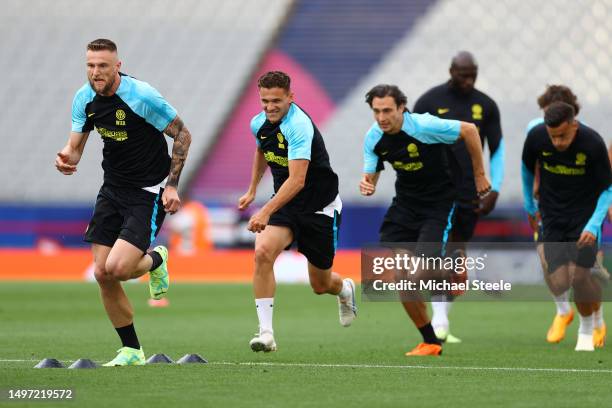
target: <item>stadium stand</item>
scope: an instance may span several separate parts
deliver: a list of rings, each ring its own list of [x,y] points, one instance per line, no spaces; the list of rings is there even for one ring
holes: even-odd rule
[[[126,2],[115,0],[105,2],[60,0],[51,2],[9,0],[1,2],[0,31],[4,57],[0,63],[0,72],[6,87],[0,95],[0,104],[3,108],[0,121],[5,143],[0,152],[0,160],[7,171],[3,171],[0,201],[38,203],[93,202],[101,181],[101,140],[92,132],[77,175],[65,178],[53,169],[54,155],[65,144],[70,128],[70,109],[74,93],[86,81],[84,58],[86,44],[95,38],[108,37],[118,44],[120,57],[123,61],[122,71],[152,84],[175,106],[193,134],[193,140],[183,182],[196,166],[239,95],[244,85],[291,7],[292,0],[212,0],[208,1],[188,0],[178,2],[135,0]]]
[[[569,0],[538,4],[537,12],[532,4],[517,0],[494,2],[483,0],[445,0],[436,2],[418,22],[417,26],[402,39],[369,74],[363,77],[344,100],[323,130],[330,155],[344,187],[343,197],[356,203],[388,202],[393,193],[393,176],[389,174],[382,178],[377,194],[367,199],[360,196],[357,187],[361,175],[362,155],[360,148],[363,136],[373,121],[369,108],[364,102],[364,94],[376,83],[396,83],[407,93],[410,108],[423,92],[447,79],[451,56],[461,49],[471,50],[477,58],[480,68],[477,87],[493,97],[499,105],[506,144],[506,174],[500,201],[502,205],[521,205],[520,160],[526,124],[540,113],[535,100],[544,90],[546,84],[561,83],[571,86],[582,104],[581,119],[599,131],[608,142],[610,130],[606,117],[612,108],[612,101],[609,90],[612,85],[610,3],[599,1],[576,2]]]

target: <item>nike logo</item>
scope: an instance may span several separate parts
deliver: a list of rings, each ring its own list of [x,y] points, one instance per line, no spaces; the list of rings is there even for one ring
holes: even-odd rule
[[[548,152],[544,151],[543,153],[542,151],[543,156],[548,157],[546,156],[551,156],[552,154],[552,152]]]
[[[439,115],[445,114],[445,113],[449,112],[450,109],[448,108],[438,108],[438,110],[437,111]]]
[[[87,115],[87,117],[91,117],[95,115],[95,113],[91,113]]]
[[[387,151],[383,151],[385,152],[381,152],[381,155],[385,155],[389,152]]]
[[[261,136],[261,138],[262,140],[267,138],[267,136]]]

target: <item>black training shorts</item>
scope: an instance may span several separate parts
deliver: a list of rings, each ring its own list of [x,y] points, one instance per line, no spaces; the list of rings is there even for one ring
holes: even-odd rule
[[[94,212],[84,236],[84,241],[112,247],[118,238],[125,240],[145,252],[149,247],[159,232],[165,217],[165,213],[161,198],[163,189],[157,194],[135,187],[118,187],[105,184],[100,189],[96,202]]]
[[[320,269],[328,269],[332,267],[337,245],[339,228],[341,221],[341,214],[334,210],[334,217],[319,213],[297,213],[283,207],[271,216],[268,225],[288,227],[292,231],[294,240],[297,244],[297,250],[304,255],[311,264]]]

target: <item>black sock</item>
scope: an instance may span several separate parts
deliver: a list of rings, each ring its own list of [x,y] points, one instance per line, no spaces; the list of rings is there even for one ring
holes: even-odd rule
[[[147,254],[152,258],[152,264],[149,270],[150,271],[152,271],[157,268],[162,264],[163,260],[161,256],[158,252],[154,251],[152,251]]]
[[[130,347],[136,349],[140,349],[140,345],[135,331],[134,325],[130,323],[130,325],[118,328],[115,328],[117,332],[121,339],[122,345],[124,347]]]
[[[432,326],[431,323],[427,323],[427,324],[419,328],[419,330],[422,336],[425,343],[434,344],[441,344],[441,342],[436,336]]]

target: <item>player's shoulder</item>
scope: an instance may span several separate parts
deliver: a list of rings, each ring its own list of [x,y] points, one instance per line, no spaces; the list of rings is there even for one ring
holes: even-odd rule
[[[122,74],[121,79],[122,82],[120,86],[120,90],[124,89],[133,97],[138,97],[142,99],[146,100],[150,98],[156,97],[160,94],[154,87],[147,82],[142,80],[137,79],[128,75]]]
[[[376,145],[381,139],[384,133],[380,127],[377,122],[374,122],[367,131],[365,135],[364,142],[364,147],[368,149],[373,150]]]
[[[295,103],[291,103],[290,107],[285,119],[282,123],[289,126],[294,125],[303,125],[305,124],[312,125],[312,121],[308,114]]]
[[[535,124],[528,130],[526,138],[530,143],[545,141],[543,140],[548,140],[548,135],[544,121],[543,120],[540,122]]]
[[[531,120],[527,125],[525,130],[525,134],[528,135],[531,130],[537,126],[542,124],[545,122],[544,121],[543,117],[539,117]]]
[[[74,97],[74,101],[77,102],[85,104],[94,99],[96,93],[91,87],[89,83],[85,83],[84,85],[77,90]]]
[[[303,134],[304,133],[311,136],[314,136],[314,126],[310,117],[295,103],[292,103],[285,117],[282,121],[280,127],[283,134],[290,137],[295,133]]]
[[[597,131],[585,124],[579,121],[578,124],[578,131],[585,143],[598,147],[602,145],[605,146],[605,142],[601,135]]]
[[[261,128],[265,122],[266,120],[265,112],[261,111],[261,112],[254,116],[253,117],[250,122],[250,127],[253,134],[257,134],[257,133]]]
[[[480,90],[475,88],[473,92],[474,92],[474,96],[478,101],[484,107],[494,108],[497,109],[497,104],[494,99],[487,94]]]

